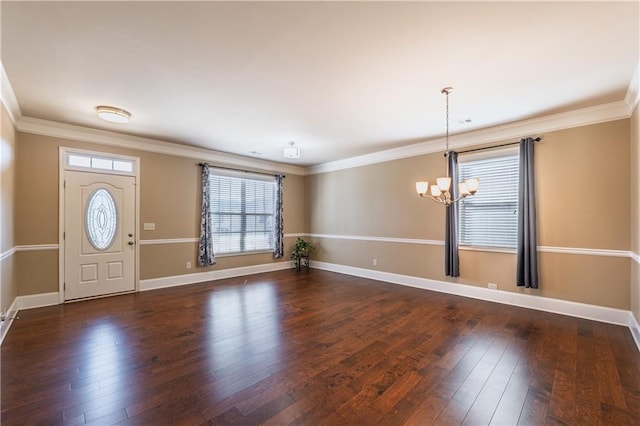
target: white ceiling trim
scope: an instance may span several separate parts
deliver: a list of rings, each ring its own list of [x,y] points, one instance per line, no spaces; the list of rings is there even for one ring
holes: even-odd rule
[[[23,117],[16,121],[16,129],[21,132],[106,145],[116,146],[124,148],[177,156],[197,159],[201,161],[209,161],[217,165],[226,165],[266,172],[281,172],[304,176],[306,170],[302,167],[286,164],[255,159],[201,148],[193,147],[152,139],[84,127],[28,117]]]
[[[23,116],[17,99],[1,61],[0,68],[1,101],[18,131],[93,143],[117,146],[145,151],[190,158],[238,167],[254,169],[258,171],[281,172],[302,175],[318,174],[444,151],[445,147],[445,138],[427,140],[419,143],[307,167],[267,161],[195,147],[191,147],[163,141],[113,132],[60,123]],[[495,142],[553,131],[629,118],[640,101],[640,61],[635,69],[628,87],[624,100],[548,116],[516,122],[456,135],[450,136],[450,145],[453,150],[480,144]]]
[[[17,120],[22,117],[22,114],[14,91],[1,61],[0,62],[0,100],[4,106],[13,124],[15,125]]]
[[[272,162],[199,148],[186,146],[152,139],[127,135],[115,132],[105,131],[60,123],[23,116],[16,96],[1,60],[0,61],[0,99],[17,131],[100,144],[118,146],[126,148],[190,158],[237,167],[247,168],[258,171],[289,173],[297,175],[306,175],[305,168],[288,164]]]
[[[542,136],[542,133],[628,118],[629,118],[634,109],[624,100],[610,103],[543,117],[516,122],[451,136],[449,142],[451,149],[458,149],[476,145],[501,141],[529,136]],[[321,164],[308,168],[309,174],[323,173],[378,163],[437,152],[445,150],[445,138],[438,138],[415,144]]]
[[[107,145],[196,159],[262,171],[291,173],[297,175],[305,175],[323,173],[390,161],[442,151],[445,149],[445,138],[438,138],[406,146],[372,153],[308,167],[304,167],[253,159],[246,157],[146,138],[21,116],[15,123],[17,130],[21,132]],[[450,148],[457,149],[482,144],[514,139],[530,135],[541,136],[542,133],[628,118],[634,110],[625,100],[610,103],[559,114],[537,118],[450,136]]]

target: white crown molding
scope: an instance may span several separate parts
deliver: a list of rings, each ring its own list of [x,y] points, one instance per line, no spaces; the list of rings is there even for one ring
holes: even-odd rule
[[[406,146],[372,153],[307,167],[267,161],[157,140],[26,117],[22,115],[19,104],[1,61],[0,62],[1,100],[18,131],[49,136],[122,147],[158,153],[191,158],[260,171],[290,173],[296,175],[306,175],[330,172],[437,152],[444,150],[445,142],[444,138],[437,138]],[[623,100],[567,112],[507,124],[451,136],[450,145],[453,150],[480,144],[490,143],[569,128],[628,118],[640,101],[640,61],[635,69]]]
[[[319,269],[381,281],[393,284],[397,284],[466,297],[559,314],[614,324],[628,326],[629,322],[630,311],[557,299],[511,292],[429,279],[348,266],[323,262],[311,261],[311,267]]]
[[[208,161],[215,165],[225,165],[272,173],[288,173],[296,175],[303,175],[307,172],[304,167],[255,159],[232,154],[141,137],[61,123],[28,117],[21,117],[16,123],[17,130],[21,132],[106,145],[176,156],[196,159],[200,161]]]
[[[0,61],[0,100],[4,106],[13,124],[16,125],[16,123],[22,116],[21,110],[16,96],[1,60]]]
[[[481,144],[503,141],[565,129],[628,118],[632,112],[626,101],[623,100],[586,108],[487,128],[451,136],[449,142],[451,149],[458,149]],[[308,174],[317,174],[373,164],[437,152],[444,151],[445,147],[445,138],[438,138],[419,143],[321,164],[308,168]]]

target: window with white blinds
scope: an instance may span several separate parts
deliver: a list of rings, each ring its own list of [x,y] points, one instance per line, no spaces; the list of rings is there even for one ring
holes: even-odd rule
[[[506,154],[497,157],[459,162],[460,181],[474,177],[480,179],[480,189],[474,196],[470,196],[462,200],[459,207],[459,245],[506,248],[515,248],[517,244],[517,234],[518,218],[517,214],[518,200],[518,188],[519,154],[510,149]]]
[[[276,183],[274,178],[261,179],[261,177],[252,178],[229,175],[212,170],[210,177],[210,212],[212,223],[214,246],[214,253],[218,254],[237,253],[257,251],[273,251],[275,242],[275,229]]]

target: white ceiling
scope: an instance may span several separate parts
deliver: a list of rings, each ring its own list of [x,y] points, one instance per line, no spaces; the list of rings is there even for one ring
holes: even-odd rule
[[[639,2],[583,2],[446,2],[45,2],[1,1],[1,59],[24,116],[143,136],[283,163],[282,150],[292,140],[302,149],[302,157],[290,164],[313,165],[410,144],[442,136],[445,126],[443,87],[451,85],[451,131],[456,133],[623,100],[639,60]],[[94,112],[97,105],[112,105],[132,112],[132,121],[124,126],[101,121]],[[458,123],[471,117],[471,124]]]

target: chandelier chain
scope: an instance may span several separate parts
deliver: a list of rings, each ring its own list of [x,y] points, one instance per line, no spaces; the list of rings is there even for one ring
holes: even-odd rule
[[[467,179],[463,182],[452,182],[452,178],[449,168],[449,161],[446,161],[446,173],[444,178],[437,178],[436,184],[429,186],[429,181],[422,181],[416,182],[416,190],[419,196],[429,198],[438,203],[449,206],[467,197],[473,195],[477,192],[479,185],[479,181],[476,177]],[[449,157],[449,94],[453,91],[453,87],[445,87],[440,92],[446,96],[446,136],[445,134],[446,145],[445,158]],[[456,188],[460,193],[455,193]]]
[[[448,156],[449,152],[449,90],[445,90],[446,100],[446,152],[445,156]]]

